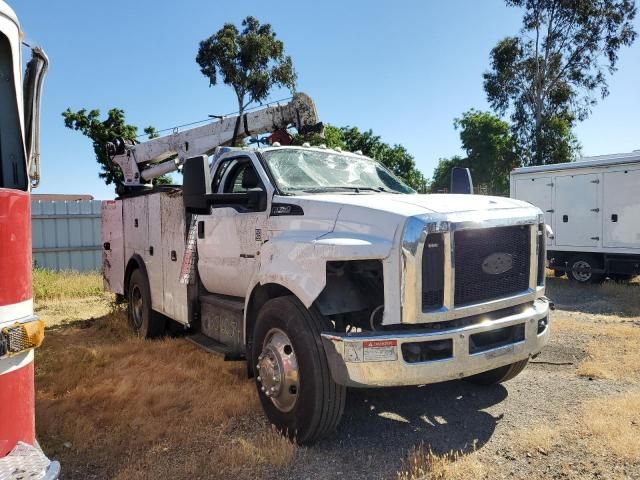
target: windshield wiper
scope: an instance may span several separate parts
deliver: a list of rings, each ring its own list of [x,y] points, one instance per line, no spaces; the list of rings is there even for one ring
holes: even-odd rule
[[[372,191],[377,192],[392,193],[396,194],[401,192],[399,192],[385,189],[384,187],[370,187],[348,186],[327,186],[323,187],[319,187],[307,188],[302,190],[303,192],[312,193],[326,192],[338,190],[346,190],[353,191],[357,193],[361,191]]]

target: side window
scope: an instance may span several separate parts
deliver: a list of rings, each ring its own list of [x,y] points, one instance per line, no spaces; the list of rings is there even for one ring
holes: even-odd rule
[[[243,193],[256,188],[262,188],[261,185],[260,180],[253,166],[250,162],[243,162],[235,165],[234,170],[230,171],[227,179],[226,179],[224,191],[226,193]]]
[[[0,32],[0,188],[9,188],[27,190],[28,186],[24,146],[21,131],[21,124],[18,109],[18,102],[24,101],[21,94],[18,99],[16,88],[13,82],[14,77],[13,68],[13,54],[8,38]]]
[[[221,182],[228,168],[232,161],[233,160],[229,159],[221,162],[218,166],[212,181],[212,192],[217,194]]]

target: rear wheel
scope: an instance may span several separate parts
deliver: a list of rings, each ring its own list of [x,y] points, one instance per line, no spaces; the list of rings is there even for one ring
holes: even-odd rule
[[[605,279],[605,275],[602,273],[592,271],[600,267],[598,262],[593,256],[580,254],[573,257],[569,260],[568,265],[567,275],[570,280],[585,284],[588,283],[600,283]]]
[[[505,382],[515,377],[522,372],[528,363],[528,358],[521,361],[501,367],[468,377],[466,380],[479,385],[493,385]]]
[[[332,324],[314,308],[308,309],[292,295],[269,300],[260,310],[254,331],[252,360],[259,399],[268,418],[280,432],[301,444],[310,443],[332,432],[338,424],[343,413],[346,395],[346,388],[334,382],[330,373],[320,333],[333,329]]]
[[[129,324],[134,331],[144,338],[152,338],[162,336],[165,331],[166,322],[161,316],[153,312],[152,307],[149,283],[147,277],[140,269],[136,269],[131,275],[127,292],[128,300],[128,318]]]

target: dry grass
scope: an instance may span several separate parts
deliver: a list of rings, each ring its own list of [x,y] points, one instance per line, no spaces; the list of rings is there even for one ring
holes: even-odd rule
[[[421,445],[411,450],[400,471],[397,472],[397,480],[474,480],[485,477],[488,473],[488,468],[479,459],[476,453],[464,454],[465,453],[451,452],[440,455],[433,453],[430,448]]]
[[[571,335],[572,334],[586,335],[590,337],[586,344],[587,358],[578,365],[577,373],[582,376],[597,378],[618,380],[635,383],[640,381],[640,327],[630,322],[587,322],[578,320],[574,318],[563,318],[553,323],[554,332]]]
[[[34,301],[41,302],[61,300],[102,295],[103,289],[102,275],[98,272],[77,272],[73,271],[61,272],[37,268],[33,270],[33,285]]]
[[[619,283],[608,280],[601,284],[594,284],[578,285],[564,278],[548,278],[546,293],[560,308],[594,314],[615,317],[640,318],[640,277],[630,283]]]
[[[638,461],[640,457],[640,392],[628,392],[620,395],[599,398],[586,402],[582,410],[582,421],[586,428],[587,442],[592,452],[597,455],[602,455],[604,450],[615,455],[620,458],[629,461]]]
[[[296,447],[269,428],[261,412],[254,385],[247,377],[244,363],[228,363],[195,347],[183,339],[171,338],[158,341],[144,341],[129,333],[124,310],[114,305],[110,313],[92,321],[79,322],[47,332],[45,344],[38,350],[36,363],[37,411],[37,426],[39,438],[50,455],[61,460],[65,466],[65,478],[110,478],[131,479],[154,478],[253,478],[262,476],[260,472],[287,465],[296,454]],[[48,313],[46,308],[39,314],[46,318]]]
[[[548,424],[539,424],[529,428],[524,428],[517,431],[513,436],[513,445],[516,450],[522,453],[535,452],[539,452],[543,454],[547,454],[552,451],[561,443],[561,439],[564,433],[557,424],[550,425]]]

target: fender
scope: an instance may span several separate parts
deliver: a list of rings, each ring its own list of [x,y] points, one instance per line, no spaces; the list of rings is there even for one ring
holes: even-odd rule
[[[130,257],[127,263],[125,272],[124,281],[124,294],[127,295],[128,287],[130,278],[132,274],[136,267],[142,270],[148,281],[149,278],[145,263],[141,256],[139,254],[135,254]]]
[[[328,233],[310,232],[284,232],[264,244],[260,252],[258,267],[250,283],[245,299],[245,315],[243,329],[246,337],[249,307],[253,291],[260,285],[273,284],[280,285],[292,293],[309,309],[326,285],[326,261],[379,259],[384,260],[389,256],[392,250],[392,242],[382,238],[350,232],[332,232]]]

